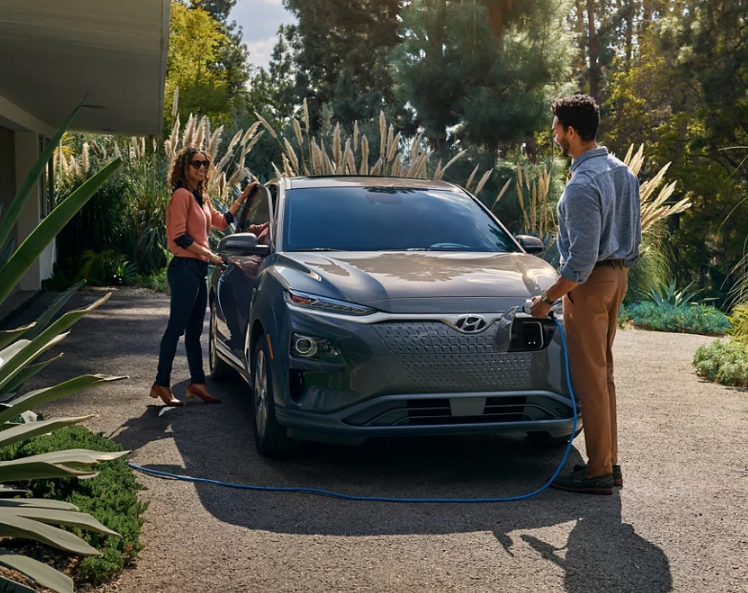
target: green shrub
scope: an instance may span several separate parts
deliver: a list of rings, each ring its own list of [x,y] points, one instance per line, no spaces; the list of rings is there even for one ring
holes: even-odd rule
[[[80,511],[92,515],[107,527],[121,534],[122,539],[99,533],[71,529],[75,534],[104,553],[101,557],[84,557],[75,567],[72,576],[79,583],[99,584],[115,576],[131,563],[142,548],[139,539],[146,505],[137,499],[137,492],[144,489],[137,481],[125,459],[119,459],[100,466],[98,477],[86,480],[72,478],[37,480],[24,485],[32,492],[34,497],[54,499],[69,502],[79,507]],[[75,426],[65,428],[48,435],[33,438],[9,447],[0,451],[0,462],[27,456],[68,449],[90,449],[107,452],[121,451],[122,447],[99,434],[92,433],[84,427]]]
[[[730,324],[728,319],[716,308],[706,305],[691,305],[676,307],[668,304],[658,305],[652,302],[642,302],[629,306],[628,311],[635,325],[643,328],[660,331],[688,333],[710,335],[723,335]]]
[[[160,292],[167,293],[167,268],[163,268],[162,270],[153,273],[149,275],[142,275],[139,280],[138,285]]]
[[[619,310],[617,322],[618,326],[622,328],[631,320],[631,315],[626,305],[622,304]]]
[[[745,345],[748,345],[748,302],[735,307],[732,314],[729,319],[731,324],[731,326],[728,332],[735,340]]]
[[[693,363],[699,375],[726,385],[748,388],[748,347],[734,340],[717,340],[698,348],[693,359]]]

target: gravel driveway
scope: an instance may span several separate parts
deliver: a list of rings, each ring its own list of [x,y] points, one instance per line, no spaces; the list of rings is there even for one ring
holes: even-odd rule
[[[629,330],[620,332],[616,344],[621,457],[626,487],[609,498],[549,491],[523,502],[485,505],[408,505],[350,502],[309,495],[258,493],[139,476],[150,504],[142,538],[146,546],[136,567],[123,573],[118,591],[129,593],[424,591],[506,592],[599,592],[748,591],[748,445],[748,393],[701,381],[689,365],[695,348],[711,339],[705,337]],[[309,445],[296,460],[275,463],[257,456],[252,441],[247,386],[239,381],[213,386],[224,404],[212,406],[190,401],[182,408],[163,408],[146,395],[155,374],[159,340],[167,322],[168,299],[146,290],[118,290],[105,305],[75,326],[63,344],[64,358],[33,382],[35,388],[88,372],[129,375],[130,379],[69,398],[44,409],[45,415],[99,415],[87,425],[132,450],[131,461],[153,468],[236,483],[317,487],[357,494],[423,497],[484,497],[520,494],[537,488],[551,475],[563,452],[532,448],[523,437],[475,437],[370,442],[358,448]],[[175,392],[182,397],[188,378],[183,349],[180,345],[174,371]],[[95,299],[95,292],[76,296],[75,306]],[[581,461],[580,453],[573,451],[568,464]],[[574,443],[583,452],[582,438]]]

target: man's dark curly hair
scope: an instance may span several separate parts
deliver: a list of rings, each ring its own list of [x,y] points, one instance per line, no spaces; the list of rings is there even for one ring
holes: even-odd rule
[[[202,154],[209,161],[208,154],[195,145],[189,145],[180,150],[176,157],[170,176],[170,184],[172,192],[183,187],[189,189],[186,176],[186,167],[196,154]],[[199,194],[202,194],[207,187],[213,167],[212,163],[208,166],[204,179],[199,185],[197,189]]]
[[[600,117],[599,108],[594,98],[588,95],[580,94],[575,95],[563,98],[557,101],[552,104],[551,110],[565,130],[573,126],[583,142],[589,142],[595,140],[600,121]]]

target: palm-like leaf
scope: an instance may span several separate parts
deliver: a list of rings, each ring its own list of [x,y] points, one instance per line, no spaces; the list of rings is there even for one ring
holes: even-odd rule
[[[2,356],[2,350],[7,346],[23,335],[27,332],[34,328],[35,324],[33,323],[28,325],[11,330],[0,331],[0,359]]]
[[[92,177],[72,193],[49,214],[23,242],[0,271],[0,303],[5,299],[49,243],[85,204],[104,184],[120,165],[122,161],[118,159],[113,161]],[[5,216],[0,224],[5,224]]]
[[[61,334],[68,329],[88,313],[107,301],[111,295],[108,294],[90,305],[67,313],[62,316],[5,363],[0,369],[0,390],[28,363],[32,361],[62,339],[67,334]]]
[[[18,572],[32,579],[42,586],[58,593],[74,593],[74,585],[71,578],[39,561],[0,548],[0,564]],[[7,591],[13,593],[35,593],[35,590],[0,576],[0,585]]]
[[[0,463],[0,537],[17,537],[35,540],[78,554],[99,555],[98,551],[70,532],[53,526],[58,525],[97,531],[109,535],[117,535],[94,518],[79,512],[75,506],[64,502],[8,497],[28,494],[27,490],[6,485],[1,482],[19,482],[38,478],[77,477],[91,477],[97,474],[92,468],[100,462],[118,458],[127,452],[105,453],[78,449],[33,456]],[[50,213],[13,253],[14,245],[8,238],[39,177],[50,159],[63,133],[78,110],[79,105],[40,156],[4,217],[0,221],[0,304],[4,301],[22,277],[50,242],[120,165],[119,159],[110,163],[69,196]],[[52,323],[53,318],[80,286],[80,283],[58,298],[36,323],[0,333],[0,397],[5,402],[12,398],[12,392],[52,361],[31,365],[38,356],[65,338],[67,330],[83,316],[104,302],[109,295],[87,307],[67,313]],[[16,426],[10,422],[22,414],[29,415],[32,407],[43,405],[63,397],[118,378],[88,374],[52,387],[27,393],[11,403],[0,404],[0,448],[86,420],[93,416],[30,422]],[[36,581],[40,585],[61,593],[73,593],[73,583],[71,579],[43,563],[0,549],[0,564],[17,571]],[[20,593],[34,592],[31,588],[6,577],[0,577],[0,589]]]
[[[38,336],[50,323],[57,313],[79,289],[85,285],[86,281],[82,280],[73,286],[57,298],[37,320],[24,336],[27,339],[31,340]]]
[[[90,419],[94,417],[92,414],[87,416],[76,417],[61,419],[54,419],[34,422],[29,424],[20,425],[0,431],[0,448],[6,447],[26,439],[53,431],[66,426],[76,424]],[[12,481],[5,478],[0,469],[0,482]],[[7,464],[12,462],[2,462],[0,465]]]
[[[62,136],[81,107],[85,97],[73,111],[44,149],[32,168],[7,212],[0,221],[0,245],[5,244],[23,209],[31,194],[33,188],[42,174],[44,169],[51,158]],[[2,302],[7,295],[1,295],[0,302]],[[9,288],[12,289],[15,285],[15,281]]]
[[[104,383],[123,379],[126,377],[118,377],[99,375],[84,375],[54,386],[37,390],[27,393],[13,401],[12,405],[3,410],[0,408],[0,426],[26,411],[52,402],[67,396],[86,390]]]

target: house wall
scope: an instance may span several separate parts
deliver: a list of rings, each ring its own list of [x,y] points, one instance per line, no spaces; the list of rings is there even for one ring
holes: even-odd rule
[[[15,175],[15,147],[14,132],[6,127],[0,126],[0,205],[2,205],[2,212],[0,212],[0,217],[6,212],[15,195],[16,188]],[[13,235],[15,238],[15,231]]]

